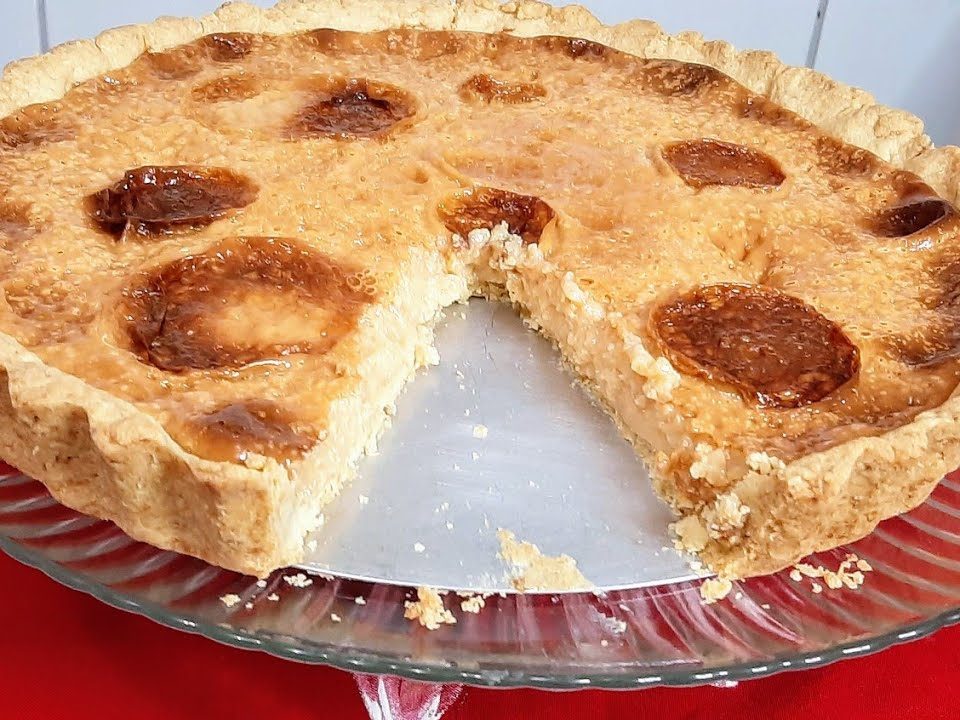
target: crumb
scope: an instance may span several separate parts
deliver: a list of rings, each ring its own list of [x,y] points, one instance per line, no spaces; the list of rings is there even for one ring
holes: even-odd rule
[[[454,526],[454,525],[452,522],[448,521],[445,524],[446,528],[449,530],[453,530]]]
[[[760,605],[761,609],[768,610],[770,609],[770,605],[765,603]]]
[[[815,582],[813,582],[811,588],[814,594],[819,594],[822,592],[823,588],[819,583]]]
[[[479,439],[483,439],[487,437],[488,433],[488,429],[485,425],[479,424],[474,426],[473,431],[473,437]]]
[[[219,598],[222,603],[228,608],[231,608],[241,602],[240,596],[233,594],[227,594]]]
[[[480,458],[480,454],[478,452],[474,451],[471,454],[472,460],[476,461]]]
[[[500,543],[500,556],[510,567],[513,585],[519,592],[553,590],[591,589],[594,585],[585,578],[578,568],[575,560],[567,555],[553,556],[544,555],[537,546],[531,543],[517,540],[514,533],[500,528],[496,534]]]
[[[277,602],[281,599],[279,595],[275,593],[271,593],[271,594],[267,596],[267,600],[271,602]]]
[[[625,632],[628,624],[623,620],[608,616],[602,615],[602,624],[606,629],[615,634],[621,634]]]
[[[369,501],[369,497],[361,494],[358,498],[360,505],[367,505]]]
[[[712,604],[726,597],[732,589],[732,582],[726,578],[719,577],[706,579],[700,586],[700,593],[703,600],[704,604]]]
[[[807,563],[797,563],[790,572],[790,577],[796,581],[800,581],[804,577],[811,578],[814,592],[821,593],[824,587],[816,580],[822,580],[826,587],[833,590],[843,588],[856,589],[863,585],[865,578],[864,572],[869,572],[872,568],[869,563],[852,554],[848,554],[835,571],[821,566],[814,566]],[[820,587],[819,591],[815,587]]]
[[[366,601],[364,597],[362,596],[356,596],[354,599],[354,604],[362,606],[366,605]]]
[[[330,618],[332,622],[336,623],[340,623],[342,619],[338,614],[331,612],[330,614]]]
[[[283,580],[290,586],[298,588],[306,588],[313,584],[313,580],[309,578],[303,573],[299,573],[289,576],[283,576]]]
[[[413,547],[414,551],[417,553],[423,553],[426,549],[424,545],[420,542],[416,542]]]
[[[256,587],[263,589],[267,586],[267,582],[268,581],[261,579],[256,582]]]
[[[246,602],[244,606],[247,611],[251,610],[254,608],[254,604],[251,602]]]
[[[604,639],[601,639],[600,644],[603,647],[607,647],[609,644],[608,640]]]
[[[429,630],[435,630],[444,624],[456,624],[456,619],[450,611],[445,608],[441,596],[435,589],[426,587],[417,587],[417,601],[405,601],[404,618],[411,620],[416,620],[424,627]]]
[[[460,607],[462,611],[471,613],[478,614],[485,605],[485,599],[483,595],[475,594],[467,597],[460,602]]]

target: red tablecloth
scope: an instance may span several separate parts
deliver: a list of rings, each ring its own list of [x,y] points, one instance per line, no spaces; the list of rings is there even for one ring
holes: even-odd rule
[[[0,553],[0,716],[3,720],[104,719],[168,720],[172,719],[299,720],[326,718],[366,720],[367,716],[351,676],[332,669],[295,664],[261,654],[222,646],[206,639],[164,628],[146,619],[115,610],[87,596],[62,587],[36,571],[21,566]],[[746,682],[732,688],[655,689],[625,693],[592,691],[569,693],[467,689],[445,718],[452,720],[519,718],[525,719],[684,718],[761,718],[765,720],[822,718],[923,719],[960,717],[960,627],[946,629],[928,638],[866,658],[841,662],[828,667]]]

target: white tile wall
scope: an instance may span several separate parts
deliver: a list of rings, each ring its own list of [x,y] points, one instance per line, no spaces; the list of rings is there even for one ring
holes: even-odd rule
[[[0,60],[0,67],[11,61],[25,56],[37,54],[41,49],[37,4],[37,0],[0,0]]]
[[[883,103],[908,109],[926,121],[927,131],[937,144],[960,144],[960,1],[951,0],[830,0],[824,22],[816,67],[837,79],[867,89]]]

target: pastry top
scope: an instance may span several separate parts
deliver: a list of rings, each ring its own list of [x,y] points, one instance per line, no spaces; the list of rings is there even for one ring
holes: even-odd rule
[[[365,34],[324,29],[280,35],[241,32],[215,33],[165,50],[144,53],[129,65],[80,83],[60,99],[25,107],[0,120],[0,328],[47,363],[129,401],[157,418],[183,447],[210,460],[235,460],[246,450],[282,459],[299,455],[324,435],[328,402],[350,391],[364,349],[352,342],[356,324],[394,292],[405,265],[416,253],[457,252],[456,237],[503,221],[593,301],[624,337],[670,363],[683,379],[664,399],[690,440],[670,462],[690,463],[696,442],[788,459],[907,423],[919,412],[943,404],[957,385],[956,211],[917,176],[842,141],[708,65],[635,56],[583,39],[400,29]]]

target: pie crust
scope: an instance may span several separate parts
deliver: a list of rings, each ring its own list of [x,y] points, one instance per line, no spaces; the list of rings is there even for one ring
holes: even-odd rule
[[[173,440],[158,420],[126,401],[48,364],[8,334],[0,334],[0,359],[6,389],[0,393],[0,456],[43,481],[58,500],[83,512],[112,520],[134,538],[258,576],[302,559],[304,533],[314,525],[316,508],[335,494],[353,471],[348,457],[322,466],[291,465],[265,455],[251,454],[241,463],[200,458]],[[608,28],[581,7],[556,8],[537,2],[417,0],[291,0],[266,10],[235,2],[202,19],[161,19],[151,24],[109,30],[93,40],[65,44],[42,56],[10,64],[0,82],[0,118],[30,104],[60,99],[75,84],[127,66],[145,52],[162,51],[212,33],[239,32],[282,34],[318,28],[371,32],[398,27],[584,38],[640,57],[676,59],[715,67],[757,94],[796,113],[823,130],[918,175],[951,204],[960,200],[960,149],[933,147],[917,117],[876,104],[869,94],[835,82],[813,70],[784,66],[771,53],[735,50],[724,42],[706,42],[698,33],[664,34],[655,24],[637,20]],[[754,452],[745,457],[747,467],[732,473],[724,450],[701,442],[689,449],[684,476],[721,489],[705,503],[677,496],[674,469],[661,465],[658,489],[685,516],[677,524],[679,539],[725,578],[774,572],[809,553],[863,537],[882,519],[905,511],[922,502],[942,476],[960,463],[959,401],[955,390],[938,405],[887,431],[849,439],[782,460],[774,453]],[[632,360],[648,378],[645,393],[653,402],[667,403],[678,378],[669,361],[646,354],[642,345],[633,349]],[[340,418],[355,417],[355,425],[338,425],[340,433],[355,436],[355,453],[383,426],[365,415],[376,400],[381,408],[400,392],[396,383],[342,412]],[[409,341],[408,371],[429,362],[429,338]],[[590,303],[574,278],[563,276],[555,289],[573,304]],[[324,475],[323,497],[301,503],[305,475]],[[430,290],[448,303],[469,295],[470,287],[453,282]],[[532,290],[524,299],[544,318],[550,311]],[[656,466],[657,460],[642,437],[638,446]],[[479,82],[476,92],[497,92]],[[614,407],[625,427],[632,424]],[[444,279],[443,267],[430,269]]]

